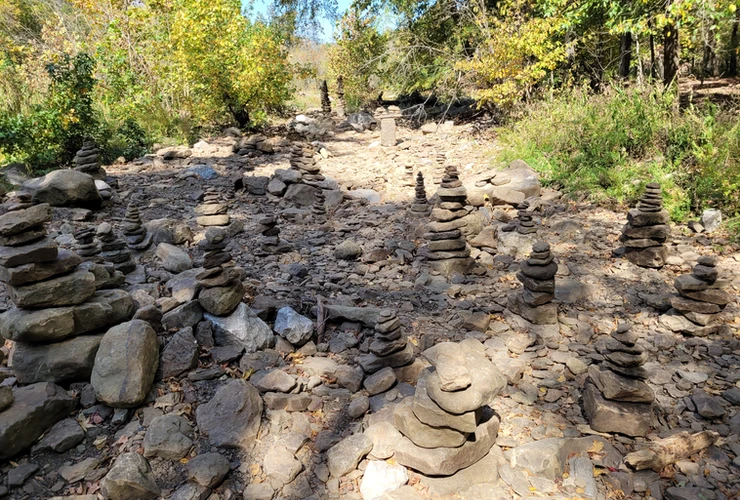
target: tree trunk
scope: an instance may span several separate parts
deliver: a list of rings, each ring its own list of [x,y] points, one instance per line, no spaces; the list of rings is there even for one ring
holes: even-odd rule
[[[728,67],[728,72],[729,76],[737,76],[737,55],[739,46],[738,39],[738,26],[740,23],[740,8],[736,12],[736,16],[732,27],[730,43],[730,55]]]
[[[651,79],[655,79],[657,77],[656,64],[655,50],[654,35],[650,32],[649,39],[650,61],[650,75]]]
[[[619,74],[620,78],[625,79],[629,78],[630,71],[632,52],[632,37],[631,32],[626,32],[621,35],[620,49],[620,53]]]
[[[678,78],[680,48],[677,28],[675,24],[669,24],[664,27],[664,69],[663,80],[665,85],[669,86],[677,82]]]

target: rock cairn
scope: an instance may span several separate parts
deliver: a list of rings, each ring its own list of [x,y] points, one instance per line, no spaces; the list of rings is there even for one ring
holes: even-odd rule
[[[91,227],[80,229],[74,232],[73,235],[75,242],[74,247],[76,253],[86,261],[103,261],[100,256],[101,248],[100,244],[96,240],[96,230]]]
[[[291,169],[299,171],[304,182],[319,181],[325,179],[320,174],[320,168],[315,158],[316,151],[312,144],[306,143],[294,143],[291,150],[291,154],[290,163]]]
[[[490,451],[496,440],[500,422],[488,404],[506,387],[506,379],[485,355],[485,348],[478,340],[468,339],[460,343],[446,342],[438,344],[424,352],[424,356],[433,366],[421,373],[413,398],[406,398],[394,408],[394,423],[403,436],[396,444],[395,459],[401,464],[431,476],[448,476],[479,461]]]
[[[228,214],[228,204],[220,202],[220,196],[218,190],[212,187],[206,189],[203,198],[203,202],[195,207],[196,221],[199,225],[207,227],[214,226],[224,226],[230,224],[230,217]]]
[[[401,322],[394,312],[390,310],[382,310],[374,327],[375,333],[369,347],[369,352],[359,356],[359,363],[363,370],[369,374],[374,373],[386,367],[396,368],[410,364],[414,359],[414,350],[413,346],[401,329]]]
[[[235,266],[230,253],[225,250],[229,242],[225,231],[220,228],[209,228],[205,234],[205,238],[198,244],[205,252],[203,267],[204,271],[196,276],[198,283],[202,288],[198,296],[198,301],[206,312],[216,316],[226,316],[236,309],[244,295],[245,289],[241,281],[241,270]]]
[[[533,213],[529,210],[530,204],[526,200],[518,206],[517,216],[518,220],[516,227],[517,231],[521,234],[531,234],[536,233],[537,229],[533,220]]]
[[[427,232],[424,236],[429,242],[427,246],[427,256],[434,268],[448,276],[457,272],[464,274],[469,270],[473,262],[470,256],[470,251],[460,228],[467,224],[463,219],[468,213],[465,209],[466,201],[466,190],[459,179],[459,175],[455,166],[448,166],[437,193],[439,201],[431,213],[432,222],[427,225]]]
[[[516,314],[520,315],[529,322],[540,325],[557,323],[557,305],[551,302],[554,297],[555,287],[555,276],[557,272],[558,265],[550,250],[550,244],[543,242],[536,242],[528,259],[520,264],[520,272],[515,276],[523,285],[522,290],[509,295],[509,309]]]
[[[0,333],[7,339],[15,342],[12,358],[12,365],[19,383],[87,381],[92,371],[94,358],[103,334],[92,335],[102,329],[129,319],[134,314],[134,303],[129,294],[121,290],[96,291],[97,276],[85,268],[81,258],[74,252],[58,248],[57,242],[47,236],[45,225],[51,218],[51,208],[47,203],[24,209],[14,210],[0,216],[0,278],[8,287],[9,296],[14,306],[0,316]]]
[[[326,216],[325,197],[323,190],[320,189],[315,192],[315,198],[314,202],[311,207],[311,212],[315,218],[323,218]]]
[[[628,222],[624,227],[619,240],[626,246],[624,256],[631,262],[640,267],[653,268],[660,268],[664,266],[667,255],[667,250],[664,244],[670,234],[669,215],[667,211],[663,209],[663,205],[660,185],[656,183],[649,183],[646,187],[646,192],[640,199],[636,208],[628,211]]]
[[[396,106],[389,106],[387,109],[382,107],[377,108],[375,112],[375,118],[380,121],[381,139],[381,145],[385,147],[390,147],[395,146],[397,141],[396,134],[396,126],[395,119],[402,116],[400,108]]]
[[[0,207],[0,214],[3,214],[7,212],[12,211],[29,208],[33,205],[33,196],[29,193],[22,191],[15,191],[7,194],[7,199]]]
[[[729,293],[721,288],[723,281],[718,280],[719,274],[716,268],[716,258],[709,256],[703,256],[698,259],[697,264],[693,269],[693,273],[680,276],[675,279],[674,285],[680,296],[671,297],[671,306],[691,322],[701,326],[706,326],[714,322],[732,298]]]
[[[411,211],[419,213],[426,213],[429,209],[429,204],[426,193],[423,174],[420,170],[416,176],[415,193],[415,197],[411,207]]]
[[[647,373],[643,365],[646,360],[646,355],[642,347],[637,344],[637,336],[630,331],[630,325],[622,323],[599,350],[605,359],[599,366],[590,365],[583,398],[585,414],[592,428],[600,432],[614,432],[632,436],[645,436],[653,426],[654,420],[652,404],[655,399],[655,394],[645,381]]]
[[[104,180],[106,176],[106,172],[102,167],[102,161],[101,152],[94,140],[89,137],[84,139],[82,148],[75,154],[74,162],[76,166],[75,170],[91,175],[95,180]]]
[[[322,113],[326,116],[331,116],[331,104],[327,82],[326,80],[323,80],[320,87],[321,101]]]
[[[101,251],[100,256],[104,261],[112,263],[117,271],[127,274],[135,270],[136,264],[125,241],[117,235],[113,227],[108,223],[104,222],[99,225],[97,229],[97,236],[101,246]]]
[[[128,206],[122,225],[122,231],[127,244],[131,250],[142,251],[147,249],[151,245],[152,237],[143,225],[141,220],[139,208],[132,201]]]
[[[337,77],[337,85],[336,89],[337,101],[336,100],[337,108],[337,115],[340,117],[344,117],[346,112],[346,105],[344,87],[343,78],[342,74]]]
[[[258,221],[258,231],[262,236],[260,243],[261,255],[286,253],[292,250],[292,246],[287,242],[279,238],[280,230],[277,224],[277,218],[273,215],[267,215],[262,217]]]
[[[447,161],[446,154],[445,152],[438,152],[435,157],[437,165],[437,167],[435,171],[435,175],[443,175],[445,170],[445,165]]]

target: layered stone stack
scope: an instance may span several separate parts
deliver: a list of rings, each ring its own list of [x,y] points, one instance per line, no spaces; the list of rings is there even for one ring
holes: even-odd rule
[[[655,399],[655,394],[645,381],[648,373],[643,366],[646,360],[646,355],[642,347],[637,344],[637,336],[630,331],[630,325],[620,324],[609,340],[599,349],[605,360],[598,366],[590,365],[583,397],[585,414],[592,428],[600,432],[614,432],[634,436],[645,436],[653,426],[654,418],[652,404]]]
[[[315,195],[315,199],[310,210],[315,218],[323,218],[326,216],[325,197],[323,190],[318,189]]]
[[[152,237],[142,223],[138,207],[132,201],[128,206],[122,225],[122,231],[127,244],[131,250],[140,251],[146,250],[151,245]]]
[[[466,191],[460,182],[456,166],[448,166],[437,193],[439,201],[431,213],[432,222],[427,225],[427,232],[423,237],[429,241],[426,248],[427,257],[431,262],[432,267],[446,275],[450,275],[456,272],[463,274],[470,270],[474,261],[470,258],[470,251],[460,228],[467,224],[463,219],[468,213],[465,209],[466,201]]]
[[[557,323],[557,305],[551,302],[554,297],[555,287],[555,277],[558,267],[557,262],[551,253],[549,244],[542,242],[536,242],[528,259],[520,264],[520,272],[515,276],[523,285],[521,290],[509,295],[509,310],[521,316],[529,322],[539,325]]]
[[[261,217],[258,221],[258,230],[263,237],[260,242],[260,250],[262,255],[269,254],[278,254],[292,251],[292,247],[288,242],[281,240],[279,236],[281,230],[277,226],[277,218],[273,215],[268,215]]]
[[[95,240],[96,234],[96,230],[91,227],[80,229],[74,232],[73,235],[75,242],[74,248],[76,253],[86,261],[98,262],[103,260],[100,256],[101,248],[100,244]]]
[[[206,189],[203,198],[203,202],[195,207],[196,221],[199,225],[207,227],[214,226],[224,226],[230,224],[230,217],[228,214],[228,204],[220,202],[220,196],[217,189],[210,187]]]
[[[320,181],[324,179],[320,174],[320,168],[316,161],[314,156],[316,153],[315,149],[311,144],[305,143],[294,143],[291,150],[290,165],[292,169],[299,171],[302,175],[303,182]]]
[[[321,100],[322,113],[326,116],[331,116],[331,104],[327,82],[326,80],[323,80],[320,88]]]
[[[414,165],[413,161],[408,160],[404,162],[404,173],[403,186],[411,187],[415,186]]]
[[[445,170],[445,165],[447,161],[446,154],[447,153],[442,152],[438,152],[436,155],[436,162],[437,164],[436,175],[443,175],[443,174]]]
[[[531,234],[536,233],[537,230],[534,222],[532,213],[529,209],[529,202],[525,201],[520,204],[519,205],[517,213],[518,222],[516,227],[517,231],[521,234]]]
[[[400,109],[396,106],[391,106],[387,109],[381,107],[376,109],[375,114],[375,118],[380,121],[381,137],[381,145],[385,147],[390,147],[395,146],[397,141],[396,136],[396,128],[395,119],[402,117]]]
[[[45,224],[52,217],[49,204],[41,204],[24,209],[13,210],[0,217],[0,279],[7,285],[9,296],[15,307],[0,315],[0,333],[7,339],[15,341],[11,362],[19,383],[82,381],[88,380],[102,335],[92,335],[108,326],[128,320],[134,314],[134,302],[128,293],[120,290],[96,291],[96,275],[84,268],[80,257],[74,252],[58,248],[57,243],[46,235]]]
[[[410,364],[414,359],[414,350],[413,346],[401,329],[401,323],[398,317],[390,310],[382,310],[379,314],[379,318],[374,328],[375,332],[373,339],[369,346],[369,352],[359,356],[359,363],[363,370],[369,374],[374,373],[386,367],[396,368]]]
[[[472,465],[488,454],[496,440],[500,422],[488,404],[506,387],[506,379],[485,355],[485,348],[478,340],[468,339],[458,344],[450,342],[440,343],[423,353],[433,367],[422,372],[417,384],[415,394],[412,398],[406,398],[396,406],[394,413],[394,423],[403,436],[396,444],[395,458],[398,463],[431,476],[448,476]]]
[[[100,258],[113,264],[115,269],[125,274],[130,273],[136,269],[136,264],[128,247],[125,241],[117,235],[113,227],[108,223],[104,222],[97,227],[97,237],[101,246]]]
[[[690,321],[701,326],[706,326],[714,322],[732,298],[729,293],[721,288],[722,281],[718,281],[719,274],[716,268],[716,258],[709,256],[703,256],[698,259],[697,264],[693,269],[693,273],[677,277],[673,283],[680,296],[670,298],[672,307]]]
[[[337,115],[340,117],[344,117],[346,112],[346,105],[344,89],[343,76],[339,75],[337,78],[337,86],[336,90],[337,100],[336,102],[337,106]]]
[[[33,205],[33,196],[29,193],[22,191],[16,191],[7,194],[7,199],[0,207],[0,214],[3,214],[9,211],[12,211],[29,208]]]
[[[242,274],[240,269],[236,267],[229,252],[225,250],[228,243],[225,231],[219,228],[209,228],[205,234],[205,239],[198,244],[205,252],[203,267],[204,271],[198,274],[196,278],[201,288],[197,299],[206,312],[216,316],[227,316],[236,309],[244,295],[245,290],[241,280]]]
[[[95,180],[104,180],[106,177],[106,173],[102,166],[102,161],[101,152],[92,138],[88,137],[84,139],[82,148],[75,154],[74,162],[76,166],[75,170],[91,175]]]
[[[415,197],[413,202],[411,206],[411,211],[419,213],[426,213],[429,209],[429,203],[427,199],[424,182],[423,172],[419,171],[416,178],[415,193]]]
[[[628,222],[624,227],[619,239],[625,246],[624,257],[637,266],[649,268],[660,268],[664,266],[667,255],[667,250],[664,244],[670,234],[669,215],[667,211],[663,209],[663,205],[660,185],[656,183],[649,183],[646,187],[646,192],[640,199],[636,208],[628,211]]]

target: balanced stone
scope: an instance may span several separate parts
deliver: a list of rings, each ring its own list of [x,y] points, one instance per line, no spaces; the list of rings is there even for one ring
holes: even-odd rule
[[[131,203],[128,206],[122,226],[122,231],[127,244],[130,249],[138,251],[142,251],[148,248],[151,244],[152,240],[152,236],[143,225],[141,219],[138,207]]]
[[[654,268],[661,268],[665,263],[667,252],[664,243],[670,235],[669,217],[668,212],[663,209],[660,185],[656,183],[648,183],[645,194],[640,198],[636,208],[628,211],[628,221],[622,230],[622,234],[619,239],[624,245],[625,249],[624,256],[631,262],[641,267]]]
[[[326,80],[323,80],[320,89],[321,102],[322,112],[325,116],[331,116],[331,104],[327,82]]]
[[[344,117],[346,109],[347,109],[346,105],[344,87],[343,76],[339,75],[337,78],[337,84],[336,88],[337,102],[336,100],[337,108],[337,114],[340,118]]]
[[[429,202],[428,202],[424,184],[424,179],[423,175],[421,171],[418,171],[416,178],[415,193],[415,197],[413,202],[411,206],[411,211],[419,213],[424,213],[428,211],[429,206]]]
[[[103,259],[98,257],[101,251],[101,246],[96,240],[96,230],[91,227],[80,229],[74,232],[73,235],[75,242],[75,252],[86,260],[95,261],[101,260]]]
[[[526,200],[519,204],[517,214],[516,229],[519,234],[531,234],[536,233],[537,230],[534,222],[532,213],[529,209],[530,205]]]
[[[262,238],[260,242],[260,250],[258,254],[262,255],[286,253],[292,251],[293,247],[288,242],[281,240],[279,236],[280,230],[277,224],[277,218],[273,215],[264,216],[258,220],[258,231],[262,234]]]
[[[693,273],[677,277],[674,281],[674,286],[680,295],[669,298],[674,311],[681,314],[691,322],[701,326],[705,326],[713,323],[731,300],[730,294],[721,288],[722,281],[718,281],[719,273],[716,267],[716,259],[705,256],[699,258],[697,264],[693,269]]]
[[[359,364],[366,373],[374,373],[385,367],[390,367],[394,368],[410,364],[413,360],[413,346],[401,331],[401,323],[392,310],[383,310],[379,314],[375,327],[375,335],[370,344],[370,352],[359,356]]]
[[[135,270],[136,264],[126,243],[116,233],[111,225],[104,222],[97,227],[97,236],[101,246],[100,256],[104,261],[112,263],[117,271],[127,274]]]
[[[315,217],[320,218],[326,216],[325,197],[323,190],[318,190],[315,194],[315,198],[314,202],[311,207],[311,212]]]
[[[235,267],[229,252],[225,251],[228,241],[225,231],[216,227],[207,229],[204,239],[198,245],[206,250],[203,266],[205,270],[196,276],[197,281],[201,288],[197,299],[206,312],[216,316],[227,316],[235,310],[243,298],[245,289],[241,281],[242,269]]]
[[[228,204],[220,202],[219,191],[212,187],[208,187],[204,194],[202,203],[196,206],[194,210],[197,216],[196,221],[199,225],[207,227],[214,226],[224,226],[230,224],[230,217],[228,214]]]
[[[323,180],[323,176],[320,175],[320,168],[315,159],[316,150],[311,144],[299,143],[294,143],[291,149],[290,165],[292,170],[296,170],[301,173],[303,181],[316,181]]]
[[[76,165],[75,170],[91,175],[95,180],[105,180],[106,176],[106,172],[102,167],[102,157],[101,152],[94,140],[90,137],[86,137],[83,142],[83,147],[75,154],[74,162]]]
[[[551,254],[549,245],[545,242],[534,242],[533,250],[528,259],[520,264],[521,271],[515,276],[523,285],[522,291],[509,295],[509,309],[516,314],[535,324],[557,324],[557,306],[551,303],[555,292],[555,282],[554,278],[558,268],[557,262]]]

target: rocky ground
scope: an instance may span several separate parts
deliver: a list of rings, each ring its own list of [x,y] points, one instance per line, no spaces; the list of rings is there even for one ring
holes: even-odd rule
[[[414,195],[413,176],[421,170],[431,197],[446,162],[458,164],[462,180],[487,171],[495,164],[495,141],[473,133],[472,127],[446,125],[432,134],[400,127],[398,147],[381,147],[379,131],[346,131],[322,138],[321,174],[334,180],[345,195],[329,200],[328,220],[317,222],[299,201],[238,190],[230,207],[232,240],[228,248],[237,264],[245,269],[246,304],[277,331],[276,311],[285,306],[312,320],[309,342],[297,348],[279,335],[274,348],[247,355],[232,346],[214,346],[208,327],[193,325],[198,343],[198,367],[179,376],[157,381],[144,406],[116,411],[90,398],[89,384],[72,385],[83,406],[42,438],[75,443],[62,454],[41,446],[3,463],[0,495],[15,499],[52,498],[97,499],[102,477],[129,473],[142,485],[142,499],[158,488],[162,499],[361,498],[414,499],[609,498],[730,499],[740,494],[740,348],[736,296],[740,281],[740,252],[720,237],[693,234],[684,227],[673,227],[667,267],[657,271],[640,268],[613,254],[627,213],[563,201],[556,192],[546,192],[536,207],[537,238],[549,242],[559,263],[556,284],[559,325],[538,328],[507,311],[508,295],[522,286],[514,277],[527,253],[526,242],[509,242],[505,254],[473,250],[481,272],[447,279],[431,271],[419,251],[428,217],[408,210]],[[415,393],[413,385],[424,362],[364,381],[356,357],[368,349],[373,314],[386,307],[396,311],[417,354],[439,342],[476,338],[509,383],[491,403],[502,423],[492,451],[479,463],[447,478],[430,478],[396,464],[393,455],[392,406]],[[188,154],[157,155],[105,168],[118,181],[111,202],[95,213],[57,208],[51,230],[61,245],[71,246],[75,227],[122,220],[129,199],[139,197],[142,220],[170,219],[187,255],[155,254],[154,248],[136,256],[140,265],[125,284],[140,306],[155,305],[166,314],[157,336],[165,347],[185,320],[166,315],[194,295],[195,272],[173,273],[179,259],[201,264],[203,229],[195,223],[193,209],[208,186],[223,190],[251,182],[242,176],[271,176],[276,169],[288,169],[287,140],[273,139],[274,154],[235,155],[232,148],[239,139],[227,136],[197,143]],[[648,355],[648,383],[656,392],[657,426],[645,439],[593,432],[584,417],[581,397],[589,365],[604,359],[599,348],[622,321],[631,323]],[[663,296],[674,293],[673,278],[689,272],[700,255],[715,255],[734,301],[723,312],[724,329],[705,337],[682,336],[665,313]],[[682,431],[696,432],[713,429],[720,436],[714,445],[659,470],[633,471],[623,463],[623,456],[650,441]],[[280,237],[292,245],[293,252],[261,257],[257,219],[264,214],[278,214]],[[487,226],[498,227],[516,213],[513,207],[485,205],[478,210]],[[251,411],[264,403],[260,426],[232,427],[226,415]],[[335,305],[363,308],[357,317],[336,311]],[[372,491],[379,485],[403,486],[393,492]],[[165,352],[161,364],[178,360]],[[497,247],[495,233],[490,239],[485,248]],[[140,452],[147,456],[151,471],[141,461]],[[238,447],[249,440],[249,452]]]

